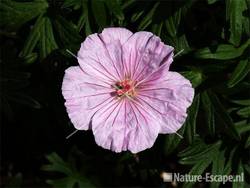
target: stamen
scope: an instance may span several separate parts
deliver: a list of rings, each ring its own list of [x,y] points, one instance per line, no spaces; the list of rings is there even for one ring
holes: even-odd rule
[[[66,138],[67,139],[68,139],[72,136],[77,132],[78,132],[77,128],[76,130],[69,134]]]
[[[69,50],[67,48],[66,51],[67,52],[71,55],[77,59],[77,56]]]
[[[120,98],[125,96],[130,99],[135,95],[135,90],[134,83],[130,80],[127,79],[122,81],[115,83],[117,84],[112,85],[116,90],[115,92],[118,97]]]
[[[175,54],[173,58],[174,58],[178,56],[185,51],[184,50],[183,48],[182,50],[181,50]]]

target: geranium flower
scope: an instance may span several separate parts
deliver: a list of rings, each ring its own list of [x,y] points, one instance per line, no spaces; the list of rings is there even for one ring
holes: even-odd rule
[[[62,92],[66,101],[65,104],[69,116],[75,128],[79,130],[92,130],[97,144],[102,147],[117,152],[130,150],[133,154],[152,147],[159,133],[175,133],[183,124],[187,116],[186,111],[192,102],[194,94],[194,90],[188,80],[176,72],[169,71],[169,67],[173,60],[173,47],[166,45],[156,36],[149,32],[138,32],[134,33],[124,28],[108,28],[103,30],[101,34],[93,34],[87,37],[82,44],[77,56],[79,66],[70,67],[66,70],[62,86]]]

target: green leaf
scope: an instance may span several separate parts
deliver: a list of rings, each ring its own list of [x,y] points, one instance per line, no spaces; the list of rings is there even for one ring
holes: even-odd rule
[[[165,41],[167,41],[167,43],[175,48],[175,51],[177,51],[177,53],[182,50],[184,50],[180,55],[180,56],[188,53],[192,50],[191,49],[187,41],[185,34],[182,35],[178,37],[177,36],[175,37],[170,37],[166,36],[165,39],[166,37]]]
[[[132,15],[131,20],[131,22],[135,22],[139,19],[140,19],[144,12],[144,10],[143,10],[136,12]]]
[[[191,106],[189,107],[188,111],[188,115],[184,125],[185,127],[185,139],[186,137],[190,145],[193,142],[195,134],[196,134],[196,120],[199,109],[200,97],[199,93],[198,95],[196,95]]]
[[[76,180],[74,178],[70,177],[65,177],[67,178],[63,178],[55,180],[47,180],[46,182],[51,185],[53,185],[54,188],[74,188],[76,183]]]
[[[230,14],[228,15],[230,22],[230,37],[229,41],[233,44],[237,46],[240,44],[243,27],[243,10],[244,12],[247,8],[246,5],[245,0],[227,0],[226,3],[227,5],[225,6],[229,9],[226,11]]]
[[[204,149],[197,153],[197,151],[194,155],[190,155],[183,158],[180,161],[181,164],[194,164],[194,165],[190,171],[189,174],[192,175],[201,175],[208,167],[219,154],[219,149],[221,145],[222,142],[220,141],[217,142],[213,144],[207,145]],[[193,184],[196,182],[188,182],[184,183],[183,187],[193,187]],[[216,170],[220,168],[221,170],[221,166],[216,165],[220,162],[217,162],[217,163],[213,165],[214,171],[216,168]],[[191,145],[190,148],[192,149]],[[201,144],[204,145],[204,144],[205,143]]]
[[[249,47],[250,43],[250,39],[249,39],[242,45],[238,48],[234,47],[233,45],[225,44],[220,44],[217,48],[216,52],[213,53],[208,47],[199,50],[194,54],[196,58],[207,59],[211,59],[226,60],[233,59],[238,57],[242,55],[246,48],[247,49]]]
[[[197,154],[197,153],[201,153],[200,152],[205,150],[207,147],[207,146],[199,137],[195,137],[194,140],[194,142],[188,147],[182,151],[178,153],[178,157],[181,157],[182,158]]]
[[[167,19],[165,23],[166,23],[166,28],[168,33],[171,37],[175,38],[177,35],[178,30],[181,19],[182,14],[182,10],[181,8],[177,11],[171,16]]]
[[[204,77],[201,71],[199,70],[193,70],[189,71],[185,71],[180,73],[191,82],[193,87],[195,88],[201,84],[204,80]]]
[[[232,95],[239,94],[243,92],[244,94],[244,92],[248,92],[250,88],[250,83],[246,81],[243,81],[241,82],[234,86],[236,87],[229,88],[225,82],[214,87],[214,90],[220,94],[232,96]]]
[[[218,152],[218,154],[214,160],[213,159],[211,174],[216,175],[223,175],[224,170],[225,160],[226,160],[224,154],[225,156],[225,149],[224,151]],[[213,181],[215,182],[211,182],[210,186],[211,188],[215,188],[219,187],[219,186],[221,182],[217,182]]]
[[[244,60],[241,60],[237,66],[236,67],[229,81],[228,82],[228,87],[233,87],[242,80],[244,79],[249,72],[250,70],[250,63],[248,59]]]
[[[46,157],[50,163],[50,164],[42,166],[42,168],[41,169],[45,171],[56,172],[62,173],[63,174],[67,176],[60,179],[52,180],[47,180],[47,183],[53,185],[53,187],[58,188],[58,187],[67,188],[74,188],[76,184],[79,187],[95,187],[90,181],[90,180],[85,177],[84,174],[80,174],[70,163],[64,161],[60,156],[55,153],[52,153]]]
[[[179,161],[180,164],[187,164],[185,165],[200,163],[198,162],[208,158],[212,160],[213,154],[214,156],[215,151],[217,151],[221,145],[221,143],[223,142],[219,141],[213,144],[207,145],[206,148],[205,148],[198,153],[193,154],[193,155],[182,157]]]
[[[35,62],[38,56],[38,54],[36,53],[30,53],[30,54],[24,57],[23,58],[24,63],[29,64],[31,64]]]
[[[84,187],[89,188],[94,188],[95,186],[88,181],[90,180],[88,180],[83,177],[67,177],[63,178],[54,180],[47,180],[46,182],[51,185],[55,188],[75,188],[76,186],[80,188]]]
[[[243,147],[248,148],[250,145],[250,135],[248,135],[248,137],[245,143],[245,146]],[[250,171],[249,170],[249,172],[250,172]]]
[[[106,10],[104,5],[104,1],[100,0],[91,0],[91,6],[95,20],[101,30],[102,29],[107,25],[107,15]]]
[[[44,13],[48,7],[48,5],[47,1],[43,0],[35,0],[31,2],[18,2],[10,0],[2,0],[0,3],[0,18],[1,16],[0,25],[1,27],[4,26],[14,30],[18,28],[25,23],[40,15]]]
[[[215,135],[215,110],[213,105],[207,92],[205,90],[201,95],[201,99],[204,111],[205,111],[205,115],[207,119],[206,124],[207,122],[208,126],[209,134],[213,136]]]
[[[82,4],[82,13],[78,21],[77,26],[79,32],[83,27],[85,24],[85,32],[86,36],[90,35],[92,32],[89,19],[89,11],[87,1],[83,1]]]
[[[166,29],[169,35],[169,37],[165,37],[168,39],[166,39],[167,43],[173,46],[177,52],[183,50],[184,50],[182,54],[181,55],[188,53],[191,50],[187,41],[186,36],[185,34],[180,35],[179,36],[178,31],[180,27],[180,24],[182,16],[185,15],[186,9],[189,5],[190,7],[190,2],[183,6],[185,7],[180,8],[171,16],[165,21]]]
[[[25,43],[23,50],[21,51],[19,55],[24,58],[27,57],[31,56],[30,54],[32,53],[35,48],[35,47],[38,43],[39,47],[39,50],[40,58],[43,59],[49,55],[52,51],[58,48],[58,46],[55,40],[53,31],[52,24],[49,18],[45,16],[43,18],[42,16],[38,18],[34,26],[31,31],[29,36]]]
[[[182,139],[181,137],[176,134],[169,134],[171,135],[166,135],[166,137],[164,147],[164,151],[165,155],[169,155],[170,154],[177,148],[180,143]],[[183,135],[185,128],[184,130],[184,125],[178,132],[178,134]]]
[[[242,181],[233,181],[233,188],[244,188],[244,181],[240,182]],[[244,177],[244,170],[241,160],[238,165],[237,174],[238,175],[242,175],[242,173]],[[236,180],[235,177],[234,180]]]
[[[244,168],[249,175],[250,175],[250,164],[244,164],[244,166],[243,164]]]
[[[219,100],[217,96],[213,92],[209,91],[208,94],[209,97],[214,107],[213,107],[215,110],[215,115],[216,115],[218,119],[220,119],[225,127],[225,132],[230,136],[237,140],[241,140],[239,139],[241,138],[237,131],[231,118],[227,112],[224,107]]]
[[[92,33],[91,30],[89,33],[90,28],[89,19],[88,0],[65,0],[63,6],[62,4],[62,8],[66,8],[71,7],[73,6],[75,10],[76,10],[80,9],[81,13],[79,18],[77,22],[77,31],[80,32],[83,28],[85,24],[85,29],[86,35],[88,35]],[[68,24],[71,24],[75,29],[75,25],[71,23]],[[62,21],[60,22],[65,22],[63,21]],[[61,19],[60,17],[59,19]],[[68,22],[67,20],[66,22]]]
[[[176,38],[175,45],[176,43],[175,48],[176,46],[176,51],[179,51],[184,50],[182,54],[180,55],[183,55],[188,53],[192,50],[191,49],[189,45],[185,34],[181,35],[180,37]]]
[[[61,44],[64,48],[69,49],[73,51],[77,50],[82,39],[79,34],[77,29],[76,25],[75,25],[69,21],[67,21],[64,17],[60,16],[57,16],[56,19],[53,20],[53,25],[55,26],[55,30],[61,40],[60,39]]]
[[[81,31],[81,30],[84,26],[87,21],[88,17],[88,15],[86,14],[89,14],[84,11],[82,11],[82,13],[79,18],[77,24],[77,30],[80,31]]]
[[[110,12],[111,12],[118,18],[116,19],[123,20],[124,20],[124,16],[121,5],[119,3],[117,0],[106,0],[105,2]]]
[[[81,6],[82,1],[80,0],[64,0],[62,7],[63,8],[68,8],[73,6],[75,10],[79,9]]]
[[[235,153],[237,149],[237,146],[235,147],[231,150],[230,151],[229,159],[228,160],[226,164],[225,165],[223,172],[223,174],[228,175],[231,173],[234,160],[233,162],[233,160]]]
[[[246,106],[248,107],[245,107],[237,111],[237,114],[242,117],[246,118],[250,117],[250,106]]]
[[[163,23],[162,21],[160,24],[154,24],[152,27],[152,32],[156,35],[160,37],[161,35]]]
[[[122,5],[122,9],[125,9],[133,5],[136,1],[137,0],[128,0],[124,1],[124,4]]]
[[[249,100],[247,99],[245,100],[234,100],[230,101],[233,102],[233,103],[245,106],[250,106],[250,98]]]
[[[211,164],[212,160],[211,158],[207,158],[205,159],[200,161],[193,166],[189,173],[189,175],[200,175],[207,169],[210,164]],[[192,186],[196,183],[194,182],[185,182],[183,185],[184,188],[191,188],[195,186]]]
[[[42,27],[43,27],[45,20],[41,15],[36,21],[36,22],[32,29],[31,30],[31,31],[28,37],[25,42],[24,46],[21,52],[20,51],[20,56],[22,57],[26,57],[32,52],[33,52],[34,49],[38,42],[40,38],[40,32]]]
[[[239,133],[240,134],[250,131],[250,124],[246,122],[248,121],[246,120],[245,120],[235,123],[235,126],[237,130]]]
[[[138,27],[138,30],[143,30],[147,28],[152,22],[152,19],[155,12],[160,3],[161,2],[156,2],[158,3],[155,3],[151,10],[149,12],[143,19],[140,23]]]
[[[212,4],[216,3],[216,2],[220,0],[207,0],[207,2],[209,5]]]
[[[44,17],[44,23],[41,28],[40,35],[40,53],[41,59],[43,59],[49,55],[52,51],[58,48],[57,44],[55,40],[52,28],[52,25],[50,19],[48,17]]]
[[[243,14],[243,31],[245,35],[246,33],[246,36],[250,37],[250,21],[249,17],[250,13],[249,14],[250,7],[250,3],[249,3],[250,1],[249,0],[245,0],[248,8],[248,14],[244,15],[244,11]]]
[[[93,188],[96,187],[85,178],[83,177],[65,177],[67,178],[63,178],[54,180],[47,180],[46,182],[51,185],[54,187],[52,188],[75,188],[76,186],[80,188],[85,187],[89,188]]]
[[[62,173],[69,176],[73,174],[73,173],[69,164],[64,161],[59,155],[53,152],[53,153],[50,154],[46,156],[47,160],[52,164],[42,166],[42,168],[41,169],[45,171],[54,171]]]

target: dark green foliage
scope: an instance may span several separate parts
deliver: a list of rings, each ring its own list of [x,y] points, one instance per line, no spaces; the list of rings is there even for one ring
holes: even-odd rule
[[[236,58],[242,55],[247,48],[249,50],[250,43],[250,39],[247,41],[241,46],[237,48],[232,45],[226,44],[222,44],[218,45],[215,52],[213,52],[207,47],[203,49],[198,50],[195,54],[195,55],[197,58],[206,59],[213,59],[224,60],[228,60]]]
[[[245,60],[241,60],[236,67],[229,81],[228,82],[228,87],[232,87],[238,83],[243,79],[246,77],[250,70],[250,63],[249,59],[243,59]]]
[[[193,102],[193,104],[189,107],[188,112],[188,116],[184,125],[185,127],[185,132],[184,136],[187,140],[190,145],[192,143],[194,138],[196,134],[196,122],[199,109],[200,101],[200,94],[197,94],[194,99]]]
[[[63,188],[65,187],[66,188],[74,187],[76,185],[80,187],[94,187],[94,185],[78,171],[75,163],[71,164],[70,164],[66,162],[59,156],[55,153],[51,153],[51,154],[47,156],[47,158],[50,163],[50,164],[42,166],[41,170],[55,172],[65,174],[63,175],[67,176],[60,179],[52,180],[47,180],[48,183],[52,185],[56,188],[60,187]]]
[[[32,2],[18,2],[10,0],[2,0],[0,5],[1,17],[1,21],[0,25],[14,30],[21,26],[23,24],[44,13],[48,7],[48,4],[46,0],[36,0]]]
[[[130,186],[139,187],[147,186],[154,187],[165,187],[160,175],[163,171],[203,175],[208,172],[214,175],[245,174],[245,181],[223,184],[219,182],[201,182],[199,187],[249,187],[250,167],[250,72],[250,0],[196,0],[176,1],[172,0],[160,1],[114,0],[29,0],[25,1],[17,0],[1,0],[0,5],[1,68],[0,77],[0,89],[3,137],[3,162],[1,166],[1,179],[0,186],[11,187],[65,187],[69,188],[82,187],[126,187]],[[152,148],[135,155],[128,152],[117,154],[100,148],[96,145],[91,132],[78,132],[68,140],[64,139],[73,129],[63,105],[64,101],[61,94],[61,84],[65,69],[70,66],[77,65],[77,61],[65,50],[71,51],[76,54],[82,41],[90,34],[102,31],[106,27],[125,27],[134,32],[144,30],[152,32],[160,37],[163,42],[174,47],[176,56],[170,70],[179,72],[190,81],[195,89],[195,97],[193,103],[188,110],[186,122],[177,134],[165,135],[160,135]],[[177,183],[177,187],[194,187],[195,183]]]

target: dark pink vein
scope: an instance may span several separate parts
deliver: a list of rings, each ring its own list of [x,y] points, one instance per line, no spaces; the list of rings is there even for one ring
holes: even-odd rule
[[[137,97],[141,100],[151,108],[161,115],[167,115],[164,113],[162,113],[155,108],[143,99],[139,97]]]

